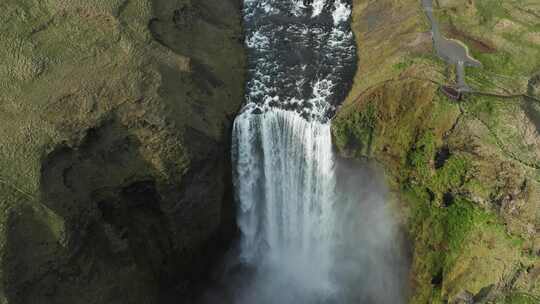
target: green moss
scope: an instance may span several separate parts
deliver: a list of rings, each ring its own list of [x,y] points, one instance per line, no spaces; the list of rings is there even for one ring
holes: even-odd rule
[[[489,24],[493,23],[497,19],[506,17],[508,14],[502,4],[503,0],[485,0],[476,2],[477,10],[478,8],[479,16],[481,17],[480,22],[482,24]]]
[[[433,132],[429,131],[424,133],[416,143],[414,147],[409,154],[408,158],[409,160],[408,162],[413,170],[412,174],[417,174],[421,179],[426,179],[430,178],[431,174],[431,168],[430,164],[434,157],[436,148],[435,143],[434,136]]]
[[[410,216],[409,229],[415,237],[414,269],[417,282],[416,291],[411,303],[441,303],[458,288],[457,281],[444,279],[444,286],[432,283],[460,271],[465,265],[460,264],[462,260],[467,262],[471,259],[462,256],[476,243],[473,239],[486,233],[488,239],[496,239],[497,245],[508,249],[511,255],[518,251],[520,244],[518,239],[507,236],[503,225],[498,217],[490,211],[485,210],[462,195],[465,191],[460,190],[476,184],[480,187],[481,183],[472,175],[473,161],[468,154],[452,150],[450,155],[439,168],[435,168],[434,160],[443,143],[443,132],[436,132],[430,128],[418,134],[407,155],[407,163],[402,172],[402,192],[410,208]],[[475,288],[487,282],[496,282],[495,277],[500,274],[501,268],[497,268],[492,277],[481,272],[470,278],[471,285]],[[490,109],[487,103],[482,103],[475,109],[479,112],[485,111],[484,107]],[[439,111],[433,111],[433,117],[440,117]],[[480,257],[487,253],[477,250]],[[435,108],[442,108],[443,102]],[[502,260],[513,258],[503,257]]]
[[[418,188],[410,188],[405,190],[412,208],[411,217],[410,228],[414,233],[414,235],[419,236],[424,246],[433,249],[439,249],[428,256],[427,263],[430,275],[435,275],[442,270],[448,271],[452,265],[457,254],[459,254],[468,235],[473,228],[481,228],[490,223],[495,218],[491,214],[477,207],[472,203],[462,198],[458,198],[447,208],[441,207],[431,203],[425,193]]]
[[[441,287],[435,283],[437,277],[446,280],[447,276],[453,276],[453,272],[464,267],[458,264],[471,260],[463,256],[471,253],[471,246],[477,246],[476,237],[485,233],[499,236],[501,240],[499,246],[509,248],[510,252],[516,252],[518,244],[511,238],[506,235],[503,225],[498,219],[496,215],[479,207],[473,203],[458,196],[449,207],[441,207],[430,201],[428,192],[419,187],[409,187],[403,191],[404,195],[409,203],[411,210],[410,231],[415,237],[414,267],[416,274],[418,291],[411,303],[441,303]],[[481,286],[486,282],[493,282],[493,278],[480,272],[474,274],[469,272],[472,282],[478,281]],[[442,294],[447,295],[455,291],[456,285],[451,279],[442,286]],[[506,259],[506,256],[498,256],[497,259]],[[483,253],[479,251],[478,258],[482,258]]]
[[[487,229],[489,225],[496,225],[496,217],[492,214],[484,210],[479,208],[472,203],[459,197],[446,211],[445,223],[448,246],[449,251],[447,252],[445,262],[445,271],[449,271],[456,261],[456,259],[463,248],[471,232],[476,229],[480,230]]]
[[[532,296],[533,295],[515,293],[507,297],[506,298],[504,303],[507,304],[536,304],[540,302],[540,298]]]
[[[443,270],[444,260],[443,250],[441,247],[444,237],[444,228],[441,214],[438,209],[433,209],[429,203],[429,197],[427,192],[417,187],[410,187],[402,191],[404,198],[410,203],[411,211],[409,225],[409,229],[414,238],[414,243],[417,244],[414,249],[413,264],[415,282],[415,294],[411,300],[411,303],[439,303],[433,300],[440,297],[441,292],[439,287],[432,285],[433,278],[441,274]]]
[[[437,151],[440,147],[441,139],[436,137],[432,131],[428,130],[417,140],[408,155],[408,170],[410,175],[422,183],[433,192],[438,199],[446,192],[457,189],[464,184],[467,173],[471,165],[469,158],[463,155],[452,155],[445,161],[443,166],[437,170],[434,169],[434,161]]]
[[[408,68],[414,64],[413,60],[409,59],[406,59],[406,60],[399,62],[393,65],[393,68],[397,70],[402,71]]]
[[[373,104],[368,104],[364,111],[357,111],[351,112],[347,119],[340,119],[335,121],[334,126],[334,142],[338,148],[343,151],[351,147],[357,151],[357,156],[366,155],[370,154],[371,147],[376,118],[375,115],[375,108]]]
[[[457,189],[464,184],[465,178],[469,169],[471,168],[471,164],[470,160],[466,157],[461,155],[454,155],[447,160],[444,166],[441,170],[437,171],[436,175],[432,182],[434,189],[441,191],[449,189]]]

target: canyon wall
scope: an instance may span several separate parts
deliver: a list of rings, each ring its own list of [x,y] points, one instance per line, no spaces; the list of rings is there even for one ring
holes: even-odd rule
[[[420,1],[408,0],[356,0],[353,21],[359,56],[358,71],[352,91],[333,121],[334,142],[341,155],[351,158],[369,158],[380,162],[386,169],[397,204],[396,212],[408,229],[413,257],[411,276],[411,303],[538,303],[540,295],[540,157],[538,74],[540,70],[540,46],[538,42],[540,6],[531,2],[515,1],[434,1],[434,13],[444,36],[465,43],[474,57],[482,62],[482,68],[466,68],[467,81],[473,91],[460,101],[452,100],[440,90],[443,85],[452,85],[456,82],[455,69],[438,58],[433,50],[429,23]]]
[[[229,138],[231,123],[243,100],[245,62],[243,48],[240,0],[52,0],[46,1],[6,0],[0,3],[0,97],[0,251],[0,303],[178,303],[178,299],[186,299],[209,268],[211,262],[235,234],[234,215],[230,181]]]

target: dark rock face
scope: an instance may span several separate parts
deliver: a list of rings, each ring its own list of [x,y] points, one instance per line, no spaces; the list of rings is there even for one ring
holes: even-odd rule
[[[455,300],[451,302],[454,304],[473,304],[474,302],[473,295],[470,293],[466,291],[462,291],[464,292],[459,293]]]
[[[434,164],[436,169],[439,169],[443,167],[447,160],[451,157],[451,153],[448,147],[442,147],[442,148],[438,150],[435,156],[435,162]]]
[[[537,74],[530,79],[528,86],[528,94],[539,99],[540,99],[540,74]]]
[[[4,104],[0,105],[0,115],[5,127],[0,135],[0,157],[0,206],[5,213],[0,219],[2,264],[0,270],[0,303],[120,303],[188,303],[213,262],[225,251],[235,233],[234,210],[230,181],[229,138],[231,123],[243,100],[244,70],[240,0],[171,1],[157,0],[139,2],[127,1],[95,1],[44,8],[34,8],[29,1],[9,1],[8,5],[36,15],[35,20],[16,22],[9,34],[22,40],[35,26],[40,29],[32,35],[64,37],[62,44],[46,38],[39,47],[23,51],[32,58],[53,58],[58,63],[53,67],[44,66],[41,73],[25,80],[7,78],[7,89],[0,94],[0,100],[15,100],[16,108],[9,114],[14,120],[4,119]],[[86,40],[71,40],[78,32],[88,30],[96,34]],[[105,20],[114,37],[100,28]],[[52,21],[41,24],[49,15]],[[21,90],[26,80],[29,89]],[[13,69],[21,68],[15,62]],[[11,130],[28,130],[20,133]]]
[[[524,105],[523,103],[523,108],[525,112],[529,118],[534,124],[536,128],[537,132],[540,132],[540,103],[536,100],[540,100],[540,73],[532,77],[531,78],[528,83],[527,95],[529,95],[525,100]]]

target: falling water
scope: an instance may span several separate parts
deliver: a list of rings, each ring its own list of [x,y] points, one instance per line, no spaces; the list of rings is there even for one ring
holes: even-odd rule
[[[355,68],[356,54],[354,38],[350,28],[351,5],[349,0],[245,0],[244,12],[249,63],[246,104],[240,115],[235,119],[233,134],[233,157],[236,194],[239,205],[238,222],[241,234],[240,262],[255,269],[256,275],[251,283],[236,296],[235,302],[243,304],[348,303],[343,293],[345,288],[342,281],[349,256],[337,254],[350,247],[352,239],[343,237],[343,232],[352,227],[346,221],[354,222],[358,219],[348,217],[356,212],[344,212],[344,208],[351,205],[351,199],[339,192],[336,160],[332,150],[330,123],[331,117],[349,89]],[[385,237],[376,233],[378,223],[370,223],[376,237]],[[391,303],[381,301],[372,303]]]
[[[236,121],[234,130],[237,155],[237,188],[240,204],[239,225],[242,232],[241,258],[248,263],[255,263],[269,271],[278,272],[297,286],[309,288],[314,292],[331,292],[332,288],[330,277],[335,221],[333,213],[333,198],[336,184],[329,124],[306,120],[294,112],[277,109]]]

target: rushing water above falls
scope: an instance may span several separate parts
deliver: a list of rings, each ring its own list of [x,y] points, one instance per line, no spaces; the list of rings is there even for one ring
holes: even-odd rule
[[[354,39],[349,23],[351,10],[347,0],[313,0],[311,5],[304,5],[304,0],[245,0],[245,12],[246,44],[248,49],[249,73],[247,88],[247,105],[243,110],[252,113],[259,113],[276,108],[280,108],[294,111],[307,118],[315,118],[321,122],[333,114],[336,105],[343,100],[348,90],[355,70],[356,54]]]
[[[256,272],[246,285],[235,293],[234,302],[239,304],[348,303],[400,303],[400,284],[393,278],[387,279],[392,267],[397,267],[392,261],[393,227],[385,214],[383,191],[372,183],[375,179],[362,171],[343,174],[332,150],[330,119],[348,91],[355,70],[356,56],[355,42],[350,27],[351,3],[347,0],[245,0],[245,22],[249,64],[249,74],[245,107],[235,121],[233,133],[233,152],[235,187],[239,205],[238,222],[241,232],[240,261]]]

